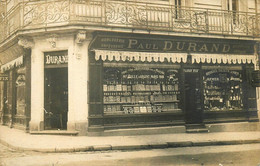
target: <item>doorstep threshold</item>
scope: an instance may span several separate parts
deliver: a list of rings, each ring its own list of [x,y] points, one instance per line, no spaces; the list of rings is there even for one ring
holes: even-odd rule
[[[75,136],[78,135],[79,132],[78,131],[74,131],[60,130],[43,130],[41,131],[30,131],[30,134],[41,135],[71,135]]]

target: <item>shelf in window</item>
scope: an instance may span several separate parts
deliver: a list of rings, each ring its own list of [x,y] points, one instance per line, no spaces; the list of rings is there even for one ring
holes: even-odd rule
[[[150,103],[148,102],[155,103],[175,103],[179,102],[179,100],[175,100],[167,101],[163,100],[165,101],[144,101],[144,103],[140,103],[136,102],[137,103],[129,102],[104,102],[104,105],[108,105],[121,104],[119,105],[124,104],[130,104],[134,106],[135,105],[146,105]]]
[[[109,105],[122,104],[132,104],[132,102],[104,102],[104,105]]]
[[[225,112],[238,111],[243,111],[242,108],[240,109],[218,109],[220,110],[212,109],[204,110],[204,112]]]
[[[131,92],[104,92],[104,94],[103,92],[104,96],[132,96]]]
[[[179,100],[165,101],[166,100],[162,101],[151,101],[151,103],[174,103],[179,102]]]
[[[182,110],[180,109],[170,109],[166,110],[162,110],[162,112],[180,112]]]
[[[179,109],[172,109],[168,110],[163,110],[160,112],[138,112],[130,113],[126,113],[122,111],[107,111],[103,113],[106,115],[126,115],[124,116],[131,115],[140,115],[151,114],[149,115],[153,114],[157,114],[172,113],[179,113],[183,110]]]
[[[219,101],[221,99],[204,99],[207,101]]]
[[[203,88],[206,90],[222,90],[224,89],[218,88]]]

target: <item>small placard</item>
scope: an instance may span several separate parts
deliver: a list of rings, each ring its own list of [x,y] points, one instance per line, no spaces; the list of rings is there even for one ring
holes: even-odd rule
[[[0,74],[0,81],[8,81],[9,79],[8,75],[4,74]]]

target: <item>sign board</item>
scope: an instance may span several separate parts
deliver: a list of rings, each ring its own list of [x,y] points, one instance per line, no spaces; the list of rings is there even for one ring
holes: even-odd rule
[[[53,52],[48,52],[44,53],[44,63],[45,67],[62,67],[67,66],[68,62],[68,55],[67,51],[57,51]]]
[[[173,52],[194,53],[217,54],[225,54],[248,55],[254,55],[254,46],[255,42],[253,41],[236,40],[228,39],[216,39],[188,37],[160,36],[152,35],[154,36],[146,35],[138,35],[133,34],[129,35],[124,34],[124,35],[118,33],[113,35],[105,34],[97,34],[93,41],[91,45],[91,49],[116,50],[130,51],[151,52]]]
[[[260,87],[260,70],[256,70],[252,72],[252,85],[256,87]]]
[[[1,74],[0,72],[0,81],[8,81],[9,79],[8,75],[4,74]]]

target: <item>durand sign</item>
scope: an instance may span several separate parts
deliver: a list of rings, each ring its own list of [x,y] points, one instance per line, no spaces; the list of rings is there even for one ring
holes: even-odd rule
[[[254,43],[246,41],[215,39],[194,38],[182,37],[157,37],[159,38],[148,36],[130,36],[126,35],[122,36],[111,35],[102,35],[98,34],[94,40],[91,47],[93,49],[118,50],[132,51],[161,52],[182,52],[196,53],[219,54],[253,54],[254,49]]]
[[[46,52],[44,55],[44,62],[45,66],[50,66],[57,65],[55,66],[63,65],[67,65],[68,63],[68,56],[67,51],[58,51],[56,52]]]

